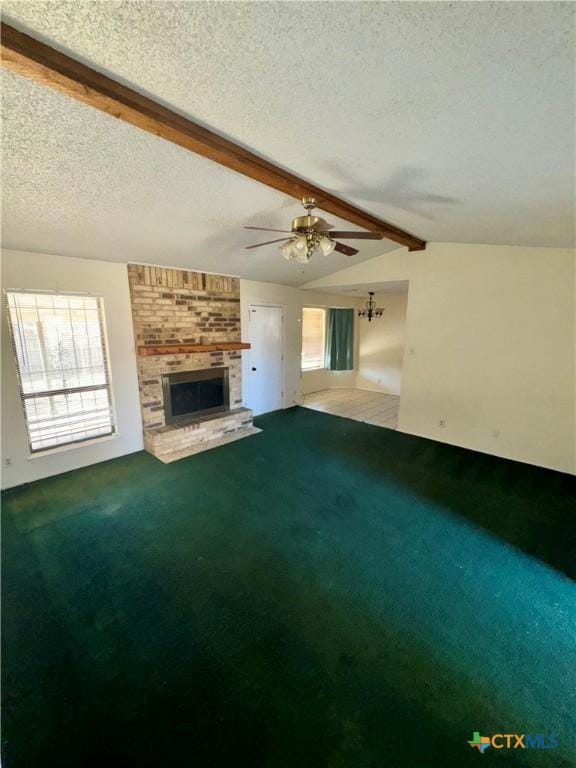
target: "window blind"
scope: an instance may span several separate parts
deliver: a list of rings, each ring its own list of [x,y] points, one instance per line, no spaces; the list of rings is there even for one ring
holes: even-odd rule
[[[302,322],[302,356],[301,367],[302,371],[319,369],[324,367],[325,345],[325,310],[321,308],[304,308]]]
[[[35,452],[111,434],[115,432],[109,371],[103,321],[102,300],[98,297],[67,294],[6,291],[12,340],[17,363],[20,392],[28,432],[30,449]]]

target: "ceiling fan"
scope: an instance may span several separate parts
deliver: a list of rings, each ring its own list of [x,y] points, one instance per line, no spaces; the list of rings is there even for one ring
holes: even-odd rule
[[[300,263],[308,263],[315,252],[319,251],[326,256],[335,251],[351,256],[357,254],[358,250],[336,240],[336,238],[349,239],[362,239],[379,240],[383,239],[383,233],[375,231],[331,231],[333,225],[328,224],[325,220],[312,214],[313,209],[318,206],[314,197],[304,197],[301,202],[306,211],[306,215],[293,219],[291,231],[252,226],[246,226],[245,229],[256,230],[268,232],[281,232],[288,236],[245,247],[249,250],[278,242],[284,242],[279,251],[286,260],[294,260]]]

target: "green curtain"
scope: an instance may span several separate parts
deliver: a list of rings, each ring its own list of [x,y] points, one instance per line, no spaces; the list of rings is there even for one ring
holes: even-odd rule
[[[325,369],[338,371],[345,370],[353,370],[354,366],[354,310],[330,308],[327,312],[326,345],[325,350]]]

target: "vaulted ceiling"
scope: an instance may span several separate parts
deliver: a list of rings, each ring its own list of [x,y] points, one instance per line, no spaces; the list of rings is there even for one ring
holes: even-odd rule
[[[572,245],[574,234],[574,8],[572,3],[281,2],[277,3],[131,2],[35,2],[4,0],[3,19],[365,209],[430,241],[556,246]],[[273,245],[252,252],[242,249],[260,238],[241,229],[246,224],[284,228],[301,210],[295,200],[16,75],[3,73],[3,243],[6,247],[122,261],[149,261],[294,284],[303,283],[397,247],[389,241],[362,244],[355,258],[334,254],[303,266],[284,262]],[[352,228],[329,214],[325,216],[340,228]]]

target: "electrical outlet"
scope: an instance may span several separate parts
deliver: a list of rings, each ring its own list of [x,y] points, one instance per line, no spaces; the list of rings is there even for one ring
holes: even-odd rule
[[[439,420],[439,427],[444,428],[446,425],[446,421],[444,419],[440,419],[442,420]]]
[[[12,458],[8,457],[7,456],[4,460],[4,463],[7,467],[12,465]]]
[[[415,355],[415,347],[411,346],[410,348],[409,346],[409,355]]]

